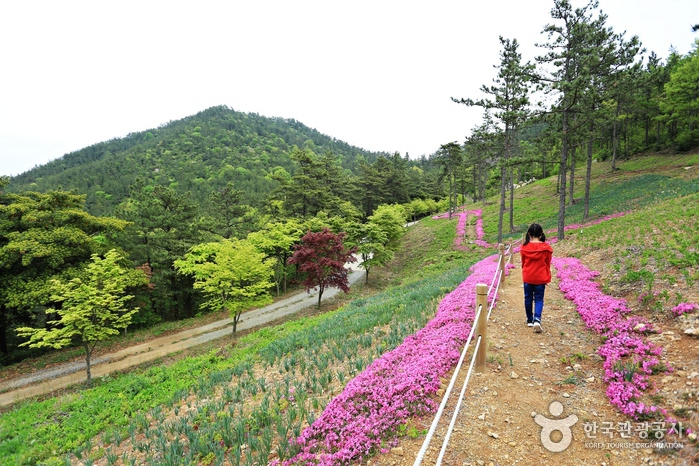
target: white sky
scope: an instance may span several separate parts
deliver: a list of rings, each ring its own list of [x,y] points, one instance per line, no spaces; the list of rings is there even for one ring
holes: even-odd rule
[[[407,153],[412,157],[434,152],[443,143],[462,140],[481,121],[481,111],[451,102],[450,97],[479,97],[479,86],[491,83],[499,57],[499,35],[519,40],[524,60],[531,59],[541,51],[532,44],[547,41],[540,32],[549,20],[552,0],[448,1],[330,1],[285,0],[209,1],[1,1],[0,6],[0,175],[15,175],[88,145],[150,128],[188,116],[215,105],[227,105],[238,111],[295,119],[326,134],[368,150]],[[639,36],[645,47],[665,58],[671,45],[685,55],[699,35],[691,32],[691,25],[699,22],[698,0],[601,0],[601,7],[616,31]]]

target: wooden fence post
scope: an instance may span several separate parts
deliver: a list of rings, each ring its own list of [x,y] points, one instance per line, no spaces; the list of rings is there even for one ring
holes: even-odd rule
[[[476,313],[481,305],[481,311],[476,323],[475,337],[481,336],[481,341],[477,348],[476,361],[476,372],[483,373],[485,370],[486,355],[487,339],[487,321],[488,305],[487,294],[488,286],[485,284],[476,284]]]
[[[499,282],[501,284],[504,282],[505,278],[505,273],[504,273],[506,268],[505,265],[505,246],[503,243],[499,243],[498,247],[499,251],[499,261],[498,272],[500,273],[500,277]]]

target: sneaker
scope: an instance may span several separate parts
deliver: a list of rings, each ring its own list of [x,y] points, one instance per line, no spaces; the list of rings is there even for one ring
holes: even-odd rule
[[[537,333],[542,333],[543,330],[540,322],[539,321],[535,321],[533,324],[534,330]]]
[[[527,326],[529,327],[533,327],[534,323],[533,321],[527,321]]]

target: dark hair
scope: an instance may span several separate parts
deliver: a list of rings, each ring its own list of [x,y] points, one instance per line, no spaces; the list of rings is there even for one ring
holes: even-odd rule
[[[526,235],[525,242],[522,244],[525,245],[529,243],[531,238],[534,237],[539,238],[540,241],[545,242],[546,240],[545,234],[541,226],[537,223],[533,223],[529,228]]]

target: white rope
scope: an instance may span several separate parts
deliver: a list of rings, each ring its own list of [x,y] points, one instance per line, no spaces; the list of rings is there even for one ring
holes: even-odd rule
[[[499,266],[494,275],[487,293],[487,296],[490,296],[490,294],[493,288],[496,281],[499,277]]]
[[[497,285],[495,292],[491,301],[491,305],[487,316],[487,320],[489,320],[491,314],[493,309],[496,302],[496,297],[497,297],[500,285],[500,280],[498,280]],[[503,273],[503,271],[500,272]]]
[[[454,373],[426,437],[413,465],[414,466],[420,466],[434,434],[458,374],[475,331],[476,323],[483,309],[482,305],[478,307],[471,330]],[[445,452],[447,444],[455,423],[467,385],[471,375],[477,352],[482,336],[479,335],[467,376],[458,401],[456,410],[451,420],[448,431],[442,446],[439,457],[437,461],[437,466],[441,465],[441,462]],[[501,281],[500,276],[505,272],[498,267],[491,282],[487,295],[489,297],[497,281],[497,285],[487,316],[488,321],[495,304]],[[512,256],[510,253],[508,263]],[[503,259],[498,258],[498,262]]]
[[[457,405],[453,414],[439,455],[435,466],[440,466],[443,458],[451,435],[458,415],[460,411],[461,404],[472,372],[482,337],[480,334],[475,345],[475,349],[469,369],[457,403]]]
[[[429,431],[418,454],[414,463],[414,466],[419,466],[425,454],[439,422],[440,418],[457,377],[461,366],[466,355],[467,351],[475,330],[475,323],[479,317],[483,309],[483,305],[479,305],[470,332],[460,358],[453,375],[442,400]]]

